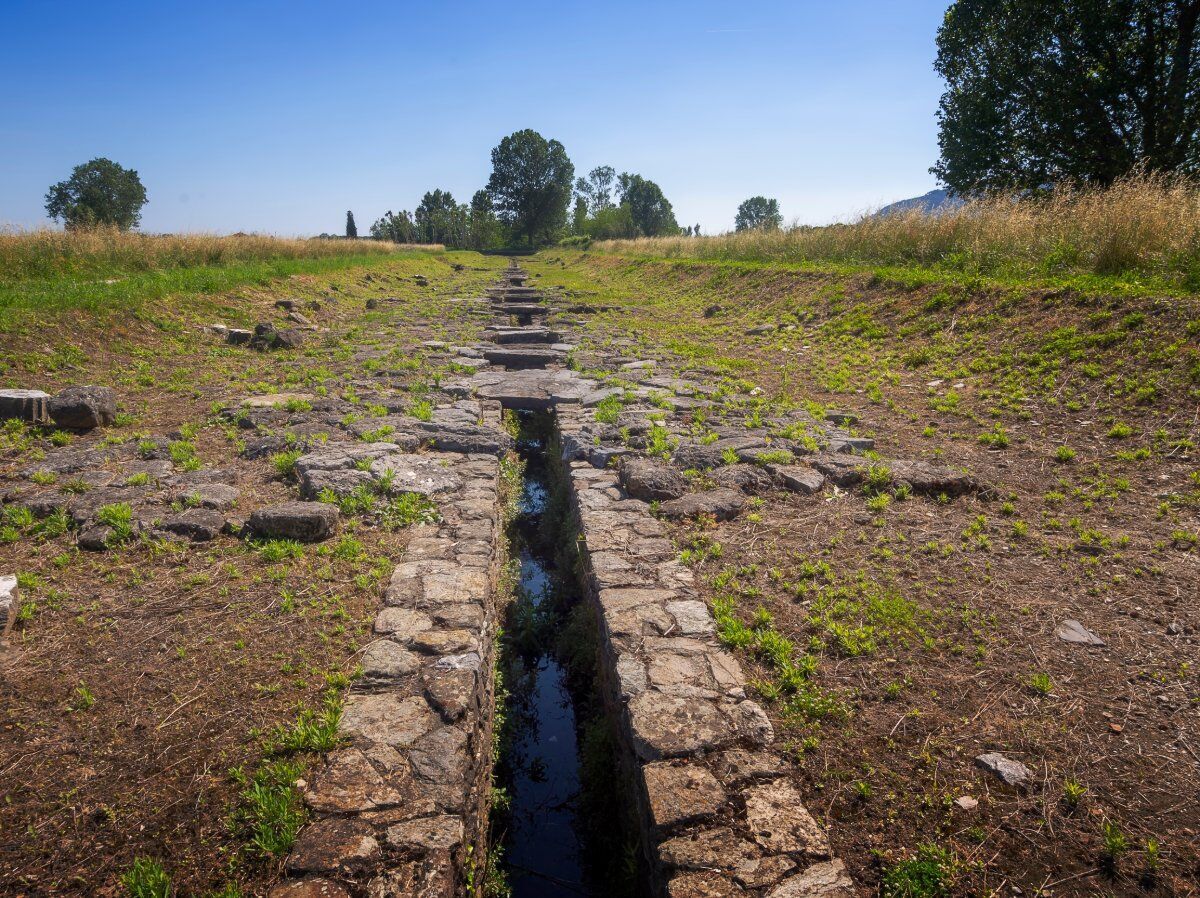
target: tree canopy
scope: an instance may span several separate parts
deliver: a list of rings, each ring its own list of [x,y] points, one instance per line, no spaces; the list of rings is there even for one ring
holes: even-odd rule
[[[515,235],[526,237],[531,245],[540,238],[547,239],[564,227],[574,179],[574,167],[567,156],[563,145],[556,140],[547,140],[536,131],[525,129],[505,137],[491,154],[493,168],[487,187],[501,218],[510,225]]]
[[[347,211],[346,215],[345,234],[346,238],[357,238],[358,234],[356,225],[352,211]]]
[[[466,206],[457,204],[449,191],[437,189],[425,193],[414,215],[420,242],[444,244],[451,247],[460,247],[466,244],[467,233],[468,211]]]
[[[657,184],[636,174],[622,173],[618,179],[621,206],[628,206],[631,219],[638,235],[650,237],[677,234],[679,230],[671,205]]]
[[[938,111],[940,158],[932,170],[954,193],[1020,189],[1037,190],[1063,180],[1105,185],[1137,168],[1193,173],[1200,169],[1200,58],[1197,36],[1200,0],[957,0],[947,12],[937,38],[937,70],[948,83]]]
[[[114,225],[124,231],[137,226],[140,222],[142,208],[147,202],[147,193],[136,171],[124,168],[111,160],[100,157],[75,167],[70,177],[51,186],[45,198],[45,210],[50,217],[62,221],[68,229],[98,225]]]
[[[783,222],[777,199],[769,199],[763,196],[754,196],[744,201],[739,205],[735,219],[735,231],[741,231],[753,229],[772,230],[778,229]]]

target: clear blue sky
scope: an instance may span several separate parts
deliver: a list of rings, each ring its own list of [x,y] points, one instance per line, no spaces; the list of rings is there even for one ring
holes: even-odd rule
[[[757,193],[779,198],[785,219],[819,224],[934,188],[935,109],[942,86],[932,69],[935,34],[949,0],[791,0],[603,2],[263,2],[105,2],[0,1],[0,224],[44,224],[43,198],[48,186],[91,157],[107,156],[139,172],[149,192],[144,231],[258,231],[289,235],[342,230],[345,210],[352,209],[362,231],[386,209],[414,208],[425,190],[441,186],[463,202],[487,181],[490,149],[511,131],[531,127],[562,142],[580,174],[601,163],[658,181],[683,224],[700,222],[706,232],[729,229],[739,201]]]

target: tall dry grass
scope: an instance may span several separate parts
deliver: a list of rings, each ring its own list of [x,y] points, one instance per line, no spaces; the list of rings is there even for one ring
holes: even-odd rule
[[[241,262],[326,258],[388,254],[404,249],[443,249],[439,246],[410,246],[369,240],[289,239],[258,235],[219,236],[210,234],[156,235],[122,232],[113,227],[77,231],[41,230],[0,230],[0,280],[17,281],[21,280],[140,272],[223,265]]]
[[[1138,173],[1104,189],[1059,188],[1042,197],[992,197],[973,200],[959,208],[930,214],[917,211],[886,216],[866,215],[852,223],[818,227],[801,226],[772,232],[753,231],[698,238],[666,238],[608,241],[597,245],[598,250],[620,254],[712,260],[863,263],[873,265],[918,265],[1000,276],[1058,275],[1143,276],[1189,289],[1200,289],[1200,184],[1181,177]]]

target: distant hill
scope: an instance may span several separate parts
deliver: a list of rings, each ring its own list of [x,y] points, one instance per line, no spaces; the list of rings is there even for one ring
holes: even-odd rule
[[[942,210],[950,210],[963,205],[963,199],[952,196],[946,189],[935,189],[921,196],[898,201],[881,208],[875,215],[882,216],[903,213],[915,210],[930,213]]]

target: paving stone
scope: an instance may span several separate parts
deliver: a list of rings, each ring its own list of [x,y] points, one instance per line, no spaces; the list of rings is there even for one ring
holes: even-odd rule
[[[412,787],[410,775],[404,793],[387,781],[374,767],[363,752],[357,748],[346,748],[330,753],[321,768],[313,777],[313,782],[305,793],[305,801],[314,811],[334,813],[363,812],[397,805],[405,800]]]
[[[389,635],[396,641],[402,643],[410,643],[418,634],[432,629],[433,622],[430,616],[422,612],[402,607],[387,607],[380,611],[376,617],[373,628],[376,634]]]
[[[1092,646],[1103,646],[1107,643],[1077,620],[1067,618],[1055,628],[1055,636],[1062,641],[1070,643]]]
[[[248,525],[253,532],[265,537],[293,539],[302,542],[318,542],[327,539],[336,532],[339,515],[338,509],[331,504],[318,502],[288,502],[258,509],[251,514]]]
[[[343,734],[354,740],[377,742],[397,748],[407,747],[440,724],[440,718],[422,696],[400,696],[393,693],[369,694],[352,693],[346,701],[341,720],[340,729]]]
[[[403,646],[391,640],[381,639],[371,643],[361,656],[362,678],[364,683],[370,685],[380,685],[394,682],[415,672],[420,666],[420,657]]]
[[[651,689],[633,697],[628,704],[635,750],[641,760],[646,761],[685,756],[727,747],[736,739],[737,733],[729,719],[719,711],[715,703],[666,694]]]
[[[731,871],[747,860],[760,856],[761,852],[754,844],[737,835],[728,826],[697,832],[689,832],[659,844],[659,857],[670,868],[685,870],[716,870]]]
[[[829,845],[825,834],[803,805],[800,795],[790,783],[783,779],[770,783],[752,786],[742,793],[745,802],[747,826],[753,839],[768,852],[774,854],[802,854],[816,859],[829,857]]]
[[[785,772],[785,766],[781,758],[774,753],[763,751],[750,751],[743,749],[731,749],[713,756],[711,767],[718,777],[728,785],[740,785],[753,781],[758,781],[776,778]]]
[[[369,867],[381,858],[380,847],[369,824],[358,819],[333,817],[318,820],[301,830],[286,863],[288,873],[355,871]]]
[[[415,849],[425,851],[437,850],[452,851],[462,844],[464,833],[462,817],[449,815],[438,815],[431,817],[425,817],[407,821],[392,826],[387,830],[386,841],[392,847],[402,849]]]
[[[797,465],[768,465],[767,470],[771,475],[780,481],[785,488],[791,491],[807,495],[820,491],[824,486],[826,479],[824,475],[809,468]]]
[[[58,427],[74,430],[87,430],[112,424],[117,414],[117,394],[112,388],[98,386],[74,386],[62,390],[48,401],[48,413]]]
[[[669,829],[679,824],[709,818],[721,808],[727,797],[719,782],[704,768],[695,764],[673,764],[660,762],[645,765],[642,769],[653,825],[660,829]]]
[[[667,884],[667,898],[727,898],[743,893],[728,876],[713,872],[690,872],[674,878]]]
[[[686,493],[688,484],[680,473],[664,462],[658,460],[633,456],[629,456],[623,460],[618,470],[622,486],[630,496],[645,501],[677,499]]]
[[[705,603],[698,600],[684,600],[680,601],[667,602],[664,606],[666,612],[674,618],[678,633],[685,636],[710,636],[715,635],[716,629],[715,622]]]
[[[745,500],[739,491],[726,488],[720,488],[704,492],[689,494],[681,498],[663,502],[659,507],[659,513],[668,518],[696,517],[702,515],[711,515],[718,520],[728,520],[734,518],[745,505]]]
[[[858,893],[841,860],[836,859],[811,865],[798,875],[790,878],[768,893],[766,898],[854,898]]]
[[[226,518],[220,513],[212,509],[196,508],[163,519],[158,525],[158,529],[183,537],[193,542],[204,542],[213,540],[221,534],[226,524]]]
[[[436,667],[423,671],[421,679],[426,699],[448,724],[464,717],[474,704],[477,680],[475,671],[468,669],[448,669]]]
[[[268,898],[351,898],[350,892],[336,882],[321,877],[313,877],[304,879],[284,882],[274,885],[268,893]]]
[[[49,419],[48,405],[50,398],[49,394],[39,390],[15,389],[0,390],[0,420],[15,418],[30,423],[46,423]]]
[[[975,764],[981,768],[992,773],[1007,785],[1016,786],[1022,786],[1032,775],[1032,771],[1021,762],[1010,759],[998,752],[989,752],[975,757]]]
[[[749,859],[738,866],[733,876],[739,885],[751,889],[765,888],[775,884],[796,869],[797,865],[796,861],[787,855],[774,855],[756,859]]]
[[[18,581],[16,575],[2,575],[0,579],[0,639],[7,638],[16,621],[20,608],[20,598]]]
[[[409,760],[417,777],[427,782],[464,788],[470,760],[468,753],[468,737],[464,730],[456,725],[437,727],[416,741],[409,752]],[[465,792],[458,793],[465,797]]]
[[[236,504],[240,494],[239,490],[229,485],[221,483],[206,483],[187,487],[177,491],[171,496],[171,501],[187,505],[193,505],[203,508],[218,510],[225,510]]]

